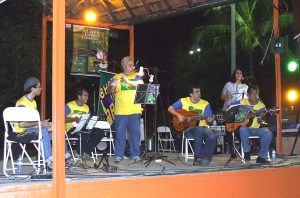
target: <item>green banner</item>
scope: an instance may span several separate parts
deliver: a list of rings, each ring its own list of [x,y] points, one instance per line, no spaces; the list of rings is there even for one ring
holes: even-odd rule
[[[108,64],[107,54],[108,50],[108,45],[109,29],[107,29],[92,27],[73,25],[73,58],[71,72],[78,73],[97,73],[101,71],[106,71]]]
[[[106,72],[101,72],[100,80],[99,93],[98,113],[98,115],[103,114],[105,114],[108,122],[112,125],[112,124],[114,120],[114,103],[115,95],[108,94],[107,89],[108,88],[110,79],[113,77],[114,73]]]

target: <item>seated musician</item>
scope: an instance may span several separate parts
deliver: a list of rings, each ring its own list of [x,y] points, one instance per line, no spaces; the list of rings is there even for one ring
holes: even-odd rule
[[[215,149],[216,143],[216,135],[209,130],[208,125],[212,123],[213,118],[211,118],[212,114],[211,108],[209,103],[201,98],[201,93],[199,85],[190,85],[188,89],[189,97],[182,98],[177,101],[168,108],[168,111],[174,116],[176,116],[179,122],[186,122],[188,117],[175,111],[180,109],[188,111],[196,111],[200,115],[207,116],[206,119],[200,120],[199,125],[197,126],[192,126],[188,128],[184,131],[186,137],[194,138],[194,165],[207,166],[210,162]],[[203,145],[203,141],[205,142]]]
[[[42,89],[41,85],[40,80],[34,77],[31,77],[27,78],[24,84],[24,96],[19,99],[16,103],[16,107],[30,107],[36,109],[37,109],[37,104],[35,100],[35,98],[41,94]],[[43,142],[44,156],[45,161],[47,168],[52,169],[52,154],[51,137],[51,133],[49,132],[51,129],[51,121],[50,123],[48,119],[41,121],[41,126]],[[16,123],[14,127],[16,131],[15,132],[22,136],[26,133],[34,133],[38,136],[38,123],[36,122],[22,122],[20,123]]]
[[[77,91],[77,99],[73,101],[67,103],[65,108],[66,122],[66,129],[69,138],[71,137],[79,137],[79,136],[78,133],[72,134],[71,133],[75,128],[73,125],[80,122],[80,117],[85,114],[89,113],[89,108],[87,104],[86,104],[88,100],[89,95],[87,90],[83,88],[79,88]],[[89,133],[81,133],[81,152],[80,151],[80,142],[79,138],[78,139],[78,143],[76,147],[76,151],[74,155],[79,156],[80,152],[84,157],[91,157],[91,154],[93,150],[105,135],[105,131],[97,128],[93,128]],[[67,149],[67,144],[66,146],[66,151]]]
[[[239,131],[244,153],[244,158],[246,161],[250,161],[250,155],[249,136],[259,136],[260,138],[260,149],[258,154],[258,158],[256,159],[256,163],[269,164],[267,163],[271,163],[266,160],[267,154],[271,140],[272,140],[272,134],[268,128],[260,128],[261,118],[265,116],[267,114],[265,113],[266,109],[264,104],[259,98],[259,87],[256,85],[250,85],[247,91],[248,97],[232,103],[232,105],[240,104],[243,105],[251,105],[252,107],[252,111],[255,112],[255,116],[250,114],[252,118],[250,120],[253,118],[252,124],[249,126],[241,126]]]

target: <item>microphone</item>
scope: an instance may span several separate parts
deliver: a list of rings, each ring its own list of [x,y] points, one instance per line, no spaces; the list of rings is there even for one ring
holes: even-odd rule
[[[144,70],[143,72],[144,68],[141,66],[139,69],[138,75],[141,76],[145,75],[144,74]]]
[[[138,64],[139,62],[139,59],[138,59],[135,64],[135,68]]]

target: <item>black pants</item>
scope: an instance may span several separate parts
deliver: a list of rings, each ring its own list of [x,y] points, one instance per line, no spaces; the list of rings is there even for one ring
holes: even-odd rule
[[[233,145],[235,143],[233,139],[232,133],[235,133],[235,137],[238,137],[239,139],[239,130],[235,130],[234,132],[230,132],[226,131],[226,138],[228,146],[229,152],[231,155],[235,153]]]
[[[81,133],[81,150],[82,154],[84,153],[91,154],[91,153],[93,150],[102,139],[104,137],[107,135],[109,135],[109,132],[105,132],[104,130],[97,128],[93,128],[93,129],[89,131],[84,131],[87,133]],[[69,133],[71,130],[75,130],[73,129],[72,129],[68,132],[68,136],[69,138],[72,137],[78,137],[78,142],[76,147],[76,151],[79,155],[80,151],[80,135],[77,134],[79,133],[73,134]]]

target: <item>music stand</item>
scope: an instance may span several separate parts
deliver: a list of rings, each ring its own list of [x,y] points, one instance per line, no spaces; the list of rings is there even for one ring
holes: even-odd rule
[[[161,86],[158,84],[138,84],[136,93],[134,101],[134,104],[146,104],[155,105],[156,103],[159,92],[159,88]]]
[[[155,105],[156,103],[157,97],[159,93],[159,84],[153,84],[149,83],[151,84],[138,84],[137,89],[134,100],[134,104],[146,104]],[[144,124],[145,122],[144,133],[145,150],[145,154],[147,157],[146,141],[147,143],[146,122],[147,124],[146,114],[146,110],[144,110],[145,114]]]
[[[252,106],[246,105],[234,105],[230,107],[229,108],[225,113],[224,116],[225,124],[230,123],[236,123],[245,121],[247,118],[251,109],[252,109]],[[230,157],[224,166],[226,166],[237,156],[241,159],[244,164],[246,162],[244,158],[243,158],[241,154],[238,150],[235,145],[235,131],[233,131],[232,134],[233,151],[234,153],[230,155]]]
[[[81,134],[84,133],[88,133],[86,134],[90,133],[86,131],[82,131],[83,128],[89,120],[89,119],[91,115],[89,113],[85,114],[81,117],[80,121],[76,127],[75,130],[70,133],[73,134],[78,133],[79,135],[80,140],[79,140],[80,156],[82,157],[81,139]]]
[[[143,104],[156,105],[157,99],[159,92],[159,84],[139,84],[137,88],[137,91],[135,97],[134,103],[137,104]],[[154,151],[154,155],[149,158],[144,164],[147,167],[154,159],[158,159],[164,160],[174,165],[176,165],[170,161],[169,162],[166,158],[166,156],[156,156],[156,137],[155,140],[154,147],[155,145]],[[145,145],[147,141],[146,138],[147,134],[146,133],[146,112],[145,115],[145,136]],[[147,159],[147,148],[145,148],[145,155]]]

